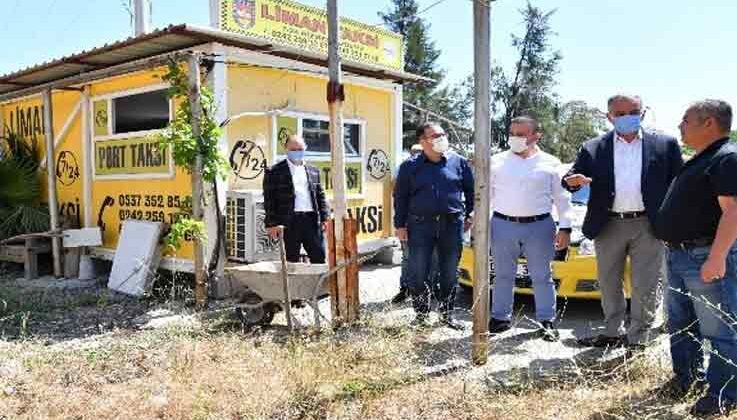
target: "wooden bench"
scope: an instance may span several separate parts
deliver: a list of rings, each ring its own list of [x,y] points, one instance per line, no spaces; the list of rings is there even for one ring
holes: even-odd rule
[[[47,254],[51,253],[51,244],[48,238],[43,238],[33,237],[19,240],[15,243],[0,245],[0,261],[19,263],[24,265],[24,276],[27,281],[38,277],[38,256],[41,254]]]

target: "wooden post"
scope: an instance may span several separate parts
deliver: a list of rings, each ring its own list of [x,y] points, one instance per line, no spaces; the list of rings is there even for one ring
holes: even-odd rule
[[[46,148],[46,160],[50,224],[50,228],[53,232],[59,228],[59,216],[56,183],[56,165],[54,143],[52,93],[51,89],[47,89],[43,91],[43,102],[44,124]],[[52,237],[52,244],[53,266],[54,276],[58,278],[62,277],[61,246],[61,239],[58,237]]]
[[[288,264],[286,254],[284,236],[284,228],[282,227],[279,233],[279,241],[281,265],[281,272],[283,284],[284,302],[284,308],[288,329],[291,333],[293,329],[293,325],[291,313],[291,297],[288,272]]]
[[[475,101],[474,163],[475,183],[473,234],[474,246],[473,309],[472,363],[479,365],[487,363],[488,353],[489,282],[489,233],[488,224],[490,213],[489,171],[490,157],[490,16],[490,0],[486,1],[474,1],[474,27]]]
[[[327,95],[330,123],[329,133],[331,145],[334,217],[335,221],[335,245],[336,265],[340,266],[345,260],[344,225],[347,212],[345,196],[346,185],[345,178],[345,166],[342,106],[344,98],[344,89],[342,84],[341,65],[339,50],[339,42],[340,36],[337,0],[328,0],[327,14],[328,18],[328,49],[329,81],[327,89]],[[335,322],[353,321],[349,314],[349,295],[345,269],[340,269],[337,274],[338,296],[338,316]]]
[[[328,263],[331,270],[335,265],[336,261],[335,246],[335,219],[330,219],[326,231],[327,236],[328,258]],[[339,315],[338,302],[338,290],[337,275],[333,275],[329,277],[328,283],[331,299],[331,310],[332,318],[337,319]]]
[[[192,134],[196,141],[199,149],[201,145],[201,129],[200,125],[201,119],[200,88],[201,84],[200,71],[200,53],[192,53],[188,58],[189,103],[192,116],[191,120]],[[206,286],[206,264],[203,249],[203,245],[199,239],[194,238],[195,301],[197,306],[202,307],[206,304],[207,299]],[[201,153],[197,153],[194,166],[191,171],[192,195],[192,219],[201,222],[203,218],[203,188],[201,176],[202,170],[202,160]]]
[[[358,262],[353,262],[346,267],[345,276],[346,274],[347,299],[347,317],[350,322],[358,320],[359,314],[359,266]],[[352,218],[346,218],[344,225],[345,232],[344,234],[345,256],[346,261],[358,256],[357,239],[357,221]]]

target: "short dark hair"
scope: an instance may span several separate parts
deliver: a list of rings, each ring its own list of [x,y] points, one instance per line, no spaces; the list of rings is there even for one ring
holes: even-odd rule
[[[440,123],[429,121],[418,126],[415,133],[416,139],[418,141],[423,137],[426,130],[427,129],[433,127],[441,127]]]
[[[637,95],[621,94],[617,94],[610,97],[607,102],[607,109],[610,110],[614,102],[625,101],[638,102],[642,108],[643,102],[641,97]]]
[[[534,132],[538,132],[540,128],[539,122],[534,118],[528,115],[524,115],[522,116],[515,117],[511,120],[511,124],[528,124],[532,127],[533,131]]]
[[[714,118],[718,127],[725,133],[731,130],[733,114],[730,104],[723,100],[711,99],[705,99],[692,103],[688,110],[696,113],[702,122],[710,117]]]

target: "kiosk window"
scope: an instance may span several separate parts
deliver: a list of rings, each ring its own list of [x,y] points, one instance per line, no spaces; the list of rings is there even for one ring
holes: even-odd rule
[[[330,122],[303,118],[302,120],[303,136],[307,146],[307,155],[326,155],[330,153],[329,126]],[[356,157],[360,156],[360,125],[347,123],[344,126],[344,144],[346,156],[351,156]]]
[[[169,124],[170,118],[170,107],[166,89],[149,92],[116,98],[112,100],[113,108],[113,120],[114,134],[126,133],[150,130],[161,129],[165,128]]]

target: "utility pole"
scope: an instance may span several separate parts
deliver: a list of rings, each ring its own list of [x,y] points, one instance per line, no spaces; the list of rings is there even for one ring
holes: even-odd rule
[[[490,242],[488,224],[490,216],[490,193],[489,189],[490,159],[490,17],[490,5],[492,0],[475,0],[473,8],[474,16],[474,82],[475,86],[474,137],[474,163],[475,181],[473,235],[474,264],[473,285],[473,317],[472,360],[474,364],[481,365],[486,364],[488,355],[489,282],[489,250]]]
[[[197,149],[194,167],[191,172],[192,196],[192,220],[201,222],[203,218],[203,186],[201,177],[202,171],[201,140],[201,115],[200,90],[201,86],[200,65],[200,53],[192,53],[188,58],[188,77],[189,103],[191,111],[191,122],[192,136],[196,139]],[[203,307],[206,303],[206,265],[201,239],[193,238],[194,248],[195,298],[196,306]]]
[[[50,228],[55,234],[59,226],[59,216],[56,183],[56,175],[55,142],[53,124],[52,92],[50,88],[43,91],[42,97],[43,103],[46,156],[47,181],[48,185],[48,195],[50,222]],[[58,236],[53,236],[52,241],[53,270],[55,278],[61,278],[63,274],[61,257],[61,240]]]
[[[134,24],[135,36],[139,36],[144,34],[150,31],[151,5],[151,0],[134,0]]]
[[[339,48],[340,30],[337,0],[328,0],[327,5],[328,31],[328,54],[329,80],[327,88],[327,95],[330,124],[329,133],[331,146],[334,218],[335,252],[335,261],[336,267],[341,266],[345,260],[344,219],[347,213],[345,195],[346,188],[342,106],[344,99],[344,89],[342,84],[341,63]],[[337,299],[337,315],[341,318],[339,322],[352,320],[349,310],[348,297],[348,285],[345,268],[337,271],[337,284],[338,296],[332,298]]]

